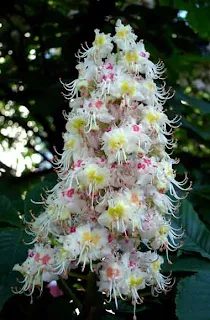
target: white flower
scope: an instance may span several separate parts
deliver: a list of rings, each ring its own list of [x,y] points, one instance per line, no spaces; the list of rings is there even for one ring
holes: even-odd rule
[[[132,31],[132,29],[130,25],[124,26],[121,21],[122,20],[117,20],[115,29],[116,31],[116,33],[114,37],[113,36],[113,40],[117,45],[120,49],[124,50],[129,49],[130,45],[134,44],[137,37]]]
[[[166,292],[170,290],[173,284],[170,276],[165,276],[160,273],[161,263],[162,265],[164,261],[163,257],[159,256],[157,256],[157,258],[152,261],[147,270],[148,276],[147,281],[150,283],[151,287],[151,291],[153,295],[156,295],[162,292]]]
[[[45,272],[47,273],[49,279],[49,273],[53,271],[51,270],[51,266],[53,262],[54,249],[49,247],[45,247],[41,244],[36,244],[32,250],[29,250],[28,257],[22,265],[16,264],[13,268],[14,271],[19,271],[23,276],[23,281],[20,282],[23,283],[23,287],[18,291],[14,292],[19,293],[28,292],[28,295],[32,295],[34,291],[35,287],[38,287],[42,293],[43,287],[43,278],[45,278]],[[52,272],[50,282],[52,279],[56,280],[57,278],[55,275],[54,278]]]
[[[78,59],[87,57],[89,55],[93,57],[94,61],[97,61],[98,58],[102,59],[103,58],[107,56],[112,50],[113,49],[113,45],[111,41],[111,37],[110,34],[106,34],[102,33],[97,29],[96,28],[95,33],[96,35],[93,43],[93,47],[89,48],[86,43],[86,47],[82,45],[83,53],[80,49],[77,54]]]
[[[77,115],[69,116],[68,121],[66,124],[66,129],[69,133],[73,134],[82,135],[83,137],[85,129],[85,128],[87,124],[87,119],[84,114],[81,114]]]
[[[131,213],[132,209],[130,206],[130,202],[126,199],[122,192],[117,195],[113,194],[113,198],[111,198],[108,202],[108,209],[101,214],[98,219],[98,222],[102,225],[107,227],[112,231],[116,230],[119,232],[126,232],[127,227]]]
[[[109,123],[114,120],[114,117],[111,115],[106,107],[104,102],[100,99],[93,95],[92,95],[89,100],[85,100],[83,105],[78,111],[79,114],[83,114],[86,117],[87,121],[86,128],[85,132],[88,132],[92,130],[96,130],[100,129],[98,127],[97,120],[103,123]]]
[[[82,269],[83,271],[87,263],[89,263],[91,271],[93,271],[93,261],[98,260],[104,258],[104,256],[109,255],[111,252],[111,248],[108,244],[108,231],[104,228],[98,228],[89,224],[88,224],[81,226],[76,229],[76,232],[72,233],[72,237],[76,242],[75,247],[77,245],[79,254],[78,255],[78,259],[77,264],[82,263]]]
[[[108,162],[111,163],[116,161],[119,163],[125,162],[127,160],[127,156],[126,153],[131,153],[128,136],[123,128],[114,128],[109,131],[110,132],[105,132],[103,136],[102,137],[102,141],[103,145],[102,149],[105,153],[108,158]]]
[[[92,202],[96,192],[105,188],[109,186],[110,174],[110,172],[108,168],[104,167],[100,167],[99,165],[95,164],[87,164],[82,171],[78,174],[78,178],[80,185],[81,188],[85,188],[88,190],[88,194],[92,196]]]
[[[101,292],[105,292],[110,298],[110,302],[112,297],[114,297],[116,307],[118,307],[117,298],[118,297],[124,298],[122,296],[122,294],[124,285],[125,273],[125,268],[122,263],[113,257],[108,256],[106,260],[105,260],[101,263],[102,267],[102,268],[99,272],[99,280],[98,285],[100,293]]]

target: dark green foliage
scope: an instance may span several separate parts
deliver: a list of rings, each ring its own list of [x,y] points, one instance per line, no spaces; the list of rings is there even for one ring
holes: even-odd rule
[[[27,256],[27,252],[28,248],[23,244],[23,238],[25,237],[24,230],[18,229],[7,228],[0,231],[0,254],[1,258],[0,265],[0,307],[2,307],[3,303],[13,294],[10,287],[18,287],[17,276],[20,277],[18,273],[12,271],[13,266],[17,263],[21,263],[25,260]]]
[[[181,280],[178,286],[178,292],[176,297],[176,301],[177,307],[176,312],[178,319],[183,320],[197,320],[197,319],[201,320],[205,320],[209,319],[209,305],[210,283],[210,272],[202,272],[202,271],[193,276],[188,277],[183,280]]]

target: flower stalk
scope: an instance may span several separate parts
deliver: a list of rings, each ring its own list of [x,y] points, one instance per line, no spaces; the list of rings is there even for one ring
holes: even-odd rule
[[[23,286],[18,292],[32,295],[35,287],[43,291],[43,282],[54,280],[65,278],[76,275],[73,270],[80,267],[82,272],[87,268],[97,277],[97,289],[107,296],[108,301],[114,300],[117,308],[119,299],[130,299],[134,307],[134,317],[137,304],[143,303],[141,291],[149,287],[153,296],[169,291],[173,284],[170,275],[166,276],[161,273],[161,266],[164,260],[162,256],[164,251],[169,262],[169,252],[174,251],[181,246],[182,230],[174,229],[171,222],[176,215],[183,197],[178,190],[186,192],[191,189],[191,184],[186,187],[187,177],[178,183],[174,167],[179,161],[170,157],[176,143],[172,136],[173,129],[179,126],[180,117],[169,119],[164,111],[163,104],[174,95],[164,82],[160,85],[165,69],[162,60],[155,64],[150,59],[150,54],[146,51],[143,40],[138,41],[131,27],[117,20],[114,36],[95,30],[95,39],[91,48],[86,43],[77,54],[78,63],[76,67],[78,71],[78,78],[68,84],[61,81],[64,88],[64,97],[69,100],[71,111],[64,114],[66,121],[66,130],[63,135],[64,143],[63,151],[54,161],[54,166],[58,175],[58,182],[47,194],[42,213],[28,224],[27,232],[34,236],[34,247],[29,250],[28,257],[22,265],[15,265],[14,270],[20,271],[24,275]],[[81,304],[68,288],[68,291],[81,310]]]

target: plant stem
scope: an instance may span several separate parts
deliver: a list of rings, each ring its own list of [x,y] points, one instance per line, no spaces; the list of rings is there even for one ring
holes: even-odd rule
[[[69,274],[70,277],[79,278],[80,279],[87,280],[88,278],[88,276],[79,274],[80,273],[72,272],[72,270]]]
[[[77,306],[81,313],[82,308],[82,304],[81,303],[77,297],[71,289],[67,284],[65,280],[61,278],[60,277],[60,282],[62,286],[70,296],[73,300],[74,302]]]

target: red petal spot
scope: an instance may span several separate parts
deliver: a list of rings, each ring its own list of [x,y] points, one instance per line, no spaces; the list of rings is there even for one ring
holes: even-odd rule
[[[145,164],[139,163],[138,164],[138,169],[145,169]]]
[[[74,227],[70,227],[69,229],[70,233],[72,233],[76,232],[76,228]]]

